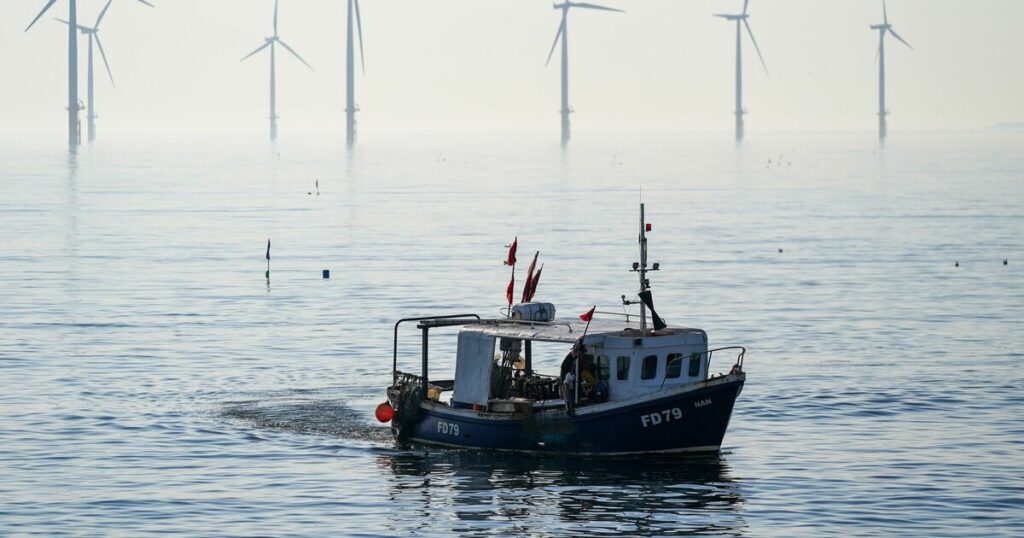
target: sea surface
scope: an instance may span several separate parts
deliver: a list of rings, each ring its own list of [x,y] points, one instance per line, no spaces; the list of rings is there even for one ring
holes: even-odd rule
[[[1024,132],[894,132],[882,147],[871,133],[753,133],[739,146],[725,133],[614,133],[579,135],[564,149],[551,133],[366,133],[351,150],[334,134],[287,134],[274,146],[260,136],[106,136],[70,156],[59,137],[0,138],[0,535],[431,536],[1023,536],[1024,527]],[[393,323],[401,317],[468,312],[497,316],[509,277],[505,246],[518,236],[520,284],[533,251],[545,266],[536,299],[555,303],[563,316],[622,309],[620,296],[634,294],[639,201],[647,206],[651,260],[662,263],[652,282],[659,313],[672,324],[705,328],[713,346],[745,345],[747,378],[720,455],[684,458],[586,459],[399,448],[372,415],[390,379]],[[432,377],[452,371],[454,338],[438,332],[432,341]],[[409,331],[400,338],[400,367],[418,368],[417,335]],[[536,362],[555,369],[562,351]],[[271,241],[270,282],[264,250]]]

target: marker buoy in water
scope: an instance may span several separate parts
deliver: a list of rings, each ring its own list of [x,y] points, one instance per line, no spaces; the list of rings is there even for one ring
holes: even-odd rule
[[[377,420],[383,423],[391,421],[394,416],[395,411],[393,407],[387,402],[383,402],[377,406],[375,412],[375,416]]]

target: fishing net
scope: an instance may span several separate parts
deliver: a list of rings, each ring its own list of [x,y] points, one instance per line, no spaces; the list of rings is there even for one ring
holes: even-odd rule
[[[396,412],[392,423],[399,441],[405,441],[413,431],[420,414],[420,406],[424,397],[423,391],[422,378],[411,374],[401,373],[387,393]]]

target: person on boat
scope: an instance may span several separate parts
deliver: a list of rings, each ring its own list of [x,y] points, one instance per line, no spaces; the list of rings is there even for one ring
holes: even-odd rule
[[[571,416],[574,415],[576,378],[571,368],[563,377],[562,392],[562,396],[564,400],[567,414]]]

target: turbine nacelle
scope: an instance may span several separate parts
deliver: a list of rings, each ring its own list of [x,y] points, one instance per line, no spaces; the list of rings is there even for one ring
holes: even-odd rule
[[[888,21],[887,12],[885,0],[883,0],[883,23],[869,26],[873,30],[877,30],[881,32],[881,37],[884,39],[885,34],[888,33],[912,50],[914,50],[912,46],[892,29],[892,25]]]
[[[740,23],[744,26],[751,41],[754,46],[766,74],[768,73],[767,66],[753,33],[749,21],[748,23],[749,15],[747,12],[749,0],[745,0],[742,13],[738,14],[713,14],[714,17],[719,17],[731,22],[736,22],[738,26]]]
[[[559,26],[545,65],[547,66],[559,41],[564,37],[566,20],[569,8],[574,7],[624,13],[624,10],[616,9],[585,2],[567,2],[560,4],[553,4],[554,9],[561,9],[563,12],[563,19]]]
[[[283,47],[294,56],[308,68],[313,71],[312,66],[307,62],[293,49],[282,40],[279,37],[277,33],[278,19],[278,4],[275,0],[275,5],[273,21],[274,36],[264,37],[264,43],[256,49],[251,52],[239,60],[243,61],[275,43],[280,45]]]

